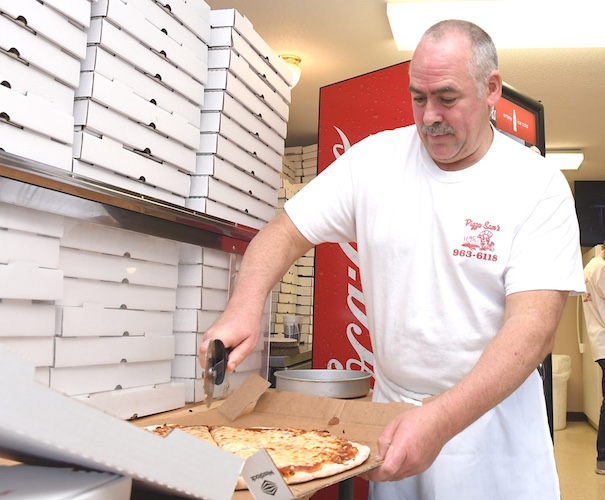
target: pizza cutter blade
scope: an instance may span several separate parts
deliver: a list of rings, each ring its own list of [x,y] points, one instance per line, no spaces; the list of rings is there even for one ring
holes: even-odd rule
[[[228,355],[231,349],[226,349],[223,343],[220,339],[212,339],[209,344],[206,354],[204,377],[204,388],[206,396],[206,406],[210,408],[213,398],[215,385],[220,385],[224,382],[228,359]]]

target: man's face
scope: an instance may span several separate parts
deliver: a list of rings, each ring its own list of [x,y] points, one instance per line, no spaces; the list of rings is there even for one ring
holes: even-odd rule
[[[410,69],[410,86],[414,119],[421,139],[428,152],[439,167],[445,170],[457,170],[468,167],[483,157],[489,148],[492,138],[492,132],[489,126],[489,109],[498,100],[489,81],[481,97],[479,96],[475,82],[469,73],[470,45],[466,37],[453,33],[439,41],[426,39],[420,43],[414,54]],[[501,82],[496,72],[496,80]]]

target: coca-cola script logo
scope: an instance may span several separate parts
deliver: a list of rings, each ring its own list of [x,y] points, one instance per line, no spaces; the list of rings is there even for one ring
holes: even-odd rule
[[[365,308],[363,293],[360,286],[356,287],[358,281],[359,265],[358,253],[351,243],[342,244],[338,245],[348,260],[347,275],[348,279],[347,288],[347,307],[355,320],[346,325],[346,336],[349,343],[356,353],[359,359],[349,358],[344,364],[336,358],[329,359],[327,369],[355,369],[369,372],[373,374],[374,354],[358,340],[364,331],[362,327],[368,332],[368,323],[366,314],[361,307]],[[344,133],[335,125],[335,129],[341,138],[342,144],[335,144],[332,149],[335,159],[339,157],[351,147],[350,142]]]

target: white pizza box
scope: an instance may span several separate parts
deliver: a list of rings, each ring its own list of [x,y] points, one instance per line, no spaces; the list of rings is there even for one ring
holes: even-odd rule
[[[61,299],[63,296],[63,273],[61,270],[44,268],[38,267],[33,261],[18,260],[14,261],[10,261],[6,264],[0,264],[0,299],[16,299],[52,301]]]
[[[100,182],[107,185],[117,187],[136,196],[142,195],[150,199],[159,200],[178,206],[185,206],[185,197],[173,193],[146,183],[144,180],[135,180],[110,170],[75,159],[73,159],[73,166],[72,171],[76,176],[91,180]]]
[[[249,194],[234,188],[210,176],[192,176],[191,198],[196,197],[206,198],[223,204],[267,222],[275,217],[275,207],[255,198]]]
[[[131,64],[140,71],[152,76],[165,85],[179,93],[198,105],[203,104],[203,97],[204,85],[199,81],[172,64],[163,57],[150,50],[125,31],[113,25],[104,18],[93,18],[88,33],[88,43],[92,45],[99,45],[109,52],[115,54]]]
[[[173,323],[173,312],[157,311],[147,311],[107,308],[97,303],[86,303],[78,307],[65,306],[57,309],[57,335],[65,337],[109,337],[167,335],[172,331]]]
[[[252,88],[252,84],[236,73],[237,70],[232,63],[231,69],[210,69],[208,73],[208,82],[206,86],[206,90],[224,90],[241,103],[254,115],[265,123],[281,137],[285,139],[287,136],[287,121],[270,107],[265,100],[265,93],[261,87],[261,92],[255,92]],[[249,71],[255,79],[259,79],[253,72]],[[246,71],[250,68],[245,66]],[[240,73],[247,73],[240,70]],[[247,64],[243,61],[242,65]]]
[[[206,43],[209,43],[210,37],[210,7],[204,0],[156,0],[157,3],[165,8],[176,19],[193,32],[202,40]]]
[[[185,206],[193,210],[244,226],[255,229],[261,229],[267,222],[244,213],[226,205],[207,198],[190,198],[185,201]]]
[[[99,137],[84,131],[77,131],[73,134],[74,140],[74,158],[79,161],[74,166],[73,172],[80,175],[91,177],[103,182],[114,184],[119,182],[116,176],[124,177],[133,182],[127,184],[123,182],[122,186],[132,191],[162,199],[182,205],[179,200],[189,195],[190,187],[190,178],[188,174],[167,163],[161,163],[146,155],[137,153],[126,148],[119,142],[107,136]],[[81,165],[82,161],[91,167]]]
[[[17,2],[10,0],[0,0],[0,11],[14,19],[18,19],[41,38],[45,38],[58,46],[64,51],[79,59],[84,59],[86,50],[86,33],[79,27],[74,25],[63,15],[36,0],[21,0]]]
[[[7,229],[11,229],[50,237],[59,238],[63,236],[64,226],[64,218],[58,215],[29,208],[5,203],[0,203],[0,228]]]
[[[175,355],[175,356],[172,362],[172,378],[203,378],[203,369],[200,363],[198,355],[194,354],[184,355]]]
[[[257,137],[265,144],[269,146],[278,154],[283,155],[284,141],[277,133],[225,91],[206,91],[206,96],[210,94],[219,93],[223,95],[223,111],[202,111],[200,125],[201,132],[220,132],[222,118],[227,117],[235,121],[246,130]],[[205,102],[208,102],[208,97],[205,98]]]
[[[193,52],[198,59],[207,64],[208,48],[208,40],[204,40],[196,33],[175,17],[171,15],[172,5],[168,8],[164,8],[157,2],[149,2],[149,0],[128,0],[128,4],[132,6],[142,13],[147,21],[164,34],[174,40],[177,44],[187,48]],[[196,15],[194,11],[191,15],[198,17],[197,24],[202,28],[200,31],[209,31],[210,27],[208,22],[201,18],[199,10]]]
[[[85,28],[90,25],[90,20],[91,4],[90,0],[45,0],[45,4],[66,16],[77,25]]]
[[[290,156],[301,155],[303,152],[303,147],[301,146],[288,146],[286,149],[285,154],[290,157]]]
[[[208,288],[228,291],[230,283],[230,275],[228,270],[200,264],[179,264],[178,269],[178,286],[198,286]]]
[[[108,337],[56,337],[55,342],[55,351],[54,368],[94,365],[120,364],[120,362],[137,363],[151,361],[171,360],[174,356],[175,350],[175,340],[172,334],[165,335]]]
[[[56,109],[51,102],[32,94],[25,95],[0,84],[0,112],[7,116],[6,120],[10,123],[48,137],[65,144],[71,144],[73,131],[73,117]]]
[[[293,293],[279,293],[277,299],[278,302],[288,304],[296,304],[298,300],[298,298],[297,294]]]
[[[229,49],[219,48],[211,48],[208,56],[209,72],[209,78],[212,70],[223,69],[227,69],[236,76],[241,79],[245,88],[247,93],[241,88],[231,86],[229,89],[233,96],[245,104],[248,104],[248,93],[255,96],[281,117],[284,121],[288,121],[289,115],[289,105],[283,99],[260,78],[253,68],[250,67],[244,59],[240,57],[233,51]],[[216,80],[218,77],[214,75],[214,80],[211,85],[214,87],[222,85]]]
[[[61,246],[120,256],[127,256],[134,259],[163,263],[171,265],[178,265],[179,243],[173,240],[153,236],[126,230],[74,219],[65,219],[64,234],[61,240]]]
[[[71,144],[62,144],[52,140],[49,136],[44,136],[28,130],[19,128],[0,119],[0,148],[9,153],[66,171],[71,171],[72,159],[72,148]],[[0,37],[2,29],[0,26]]]
[[[200,106],[190,101],[185,97],[162,84],[161,81],[136,69],[133,65],[121,58],[107,52],[102,46],[92,45],[87,48],[87,58],[82,62],[82,72],[93,71],[111,80],[118,80],[131,88],[135,94],[152,103],[169,113],[180,116],[199,129],[199,112]]]
[[[57,305],[79,307],[86,303],[96,302],[101,304],[106,308],[160,311],[174,311],[176,304],[176,290],[166,288],[138,285],[127,283],[117,283],[95,280],[81,279],[65,277],[63,281],[63,297],[57,301]]]
[[[279,154],[243,128],[238,123],[231,119],[221,120],[220,134],[251,154],[252,156],[257,158],[280,173],[282,165],[282,156]],[[199,144],[205,144],[202,139]],[[200,147],[200,152],[206,152]],[[201,133],[202,137],[207,134]]]
[[[174,332],[195,332],[204,333],[219,317],[222,311],[206,311],[199,309],[189,309],[177,308],[174,315]]]
[[[89,99],[76,100],[74,104],[74,126],[84,127],[88,130],[104,136],[108,136],[120,142],[127,148],[144,153],[157,160],[170,164],[187,172],[195,172],[195,150],[191,149],[176,141],[162,135],[151,128],[135,122],[120,113],[105,107]]]
[[[11,384],[0,384],[1,413],[0,426],[0,455],[16,460],[71,464],[100,471],[112,472],[133,478],[133,481],[165,493],[172,493],[187,497],[223,500],[231,498],[244,461],[183,432],[174,432],[163,439],[80,401],[65,396],[34,381],[34,367],[26,361],[0,348],[0,379],[11,380]]]
[[[30,300],[15,300],[3,299],[0,303],[0,337],[8,337],[12,336],[25,337],[53,337],[55,330],[55,307],[52,303],[34,302]]]
[[[134,121],[150,127],[190,148],[196,148],[198,144],[198,135],[201,128],[192,125],[183,117],[165,110],[153,103],[137,95],[133,88],[117,79],[110,79],[97,72],[85,71],[81,73],[80,84],[75,94],[75,98],[90,98],[99,103],[127,116]]]
[[[201,154],[196,157],[196,170],[195,175],[209,175],[243,191],[252,191],[251,195],[270,204],[275,204],[281,174],[259,161],[250,165],[237,165],[216,155]],[[216,148],[222,153],[235,150],[235,155],[228,154],[225,156],[233,156],[237,162],[237,153],[244,159],[249,155],[226,139],[219,136],[215,137],[218,143]]]
[[[177,287],[179,271],[177,266],[169,265],[134,259],[128,257],[107,255],[100,253],[62,247],[59,256],[60,267],[66,277],[108,281],[116,283],[129,283],[139,285],[155,286],[175,289]]]
[[[112,415],[122,419],[131,419],[159,413],[183,407],[186,402],[186,389],[184,384],[180,382],[171,382],[140,387],[93,393],[88,395],[74,396],[74,398],[79,400]]]
[[[33,66],[27,65],[15,58],[10,56],[4,52],[0,52],[0,81],[7,82],[2,84],[9,87],[14,91],[24,95],[35,95],[42,99],[51,103],[53,108],[62,114],[71,115],[73,111],[74,89],[67,86],[52,78],[49,74],[44,72]]]
[[[206,248],[188,243],[182,242],[179,245],[179,264],[196,264],[201,263],[209,266],[218,267],[224,269],[229,269],[232,255],[225,251],[210,248]]]
[[[8,337],[0,336],[0,347],[8,350],[26,359],[36,367],[47,367],[52,366],[53,362],[54,348],[54,337],[37,337],[32,336],[22,337],[18,336]]]
[[[13,54],[21,60],[51,75],[60,81],[73,88],[77,87],[79,81],[80,61],[62,50],[56,45],[42,37],[37,36],[22,25],[4,16],[0,16],[0,48]]]
[[[39,367],[35,367],[34,376],[35,381],[41,384],[46,387],[50,387],[50,366],[41,366]]]
[[[216,290],[198,287],[178,287],[176,293],[176,299],[177,307],[181,309],[200,309],[207,311],[223,311],[228,301],[228,295],[227,291],[221,290]]]
[[[123,362],[115,364],[50,368],[50,388],[69,396],[81,395],[112,390],[145,386],[170,382],[171,360],[159,360],[161,361],[138,362]]]
[[[175,346],[175,355],[197,355],[199,351],[199,347],[203,341],[203,333],[189,332],[174,332]]]
[[[173,378],[173,381],[184,384],[185,390],[185,399],[186,403],[195,403],[200,402],[205,400],[204,383],[204,379],[184,378]]]
[[[276,74],[271,66],[265,58],[259,55],[251,45],[236,31],[229,27],[213,28],[211,30],[211,41],[210,45],[213,49],[218,48],[229,48],[244,58],[264,82],[269,89],[274,92],[277,97],[287,104],[291,103],[291,89],[289,85]]]
[[[267,426],[299,428],[309,430],[320,429],[327,430],[333,434],[370,447],[370,455],[364,463],[352,469],[333,476],[290,486],[283,493],[285,498],[307,498],[319,490],[370,470],[379,466],[377,440],[387,424],[395,417],[414,406],[406,403],[372,403],[369,397],[346,400],[319,397],[290,392],[278,392],[274,389],[268,389],[269,382],[256,375],[247,375],[246,380],[220,404],[207,411],[203,403],[193,404],[177,410],[136,420],[132,423],[141,426],[168,423],[187,425],[224,425],[242,427]],[[250,500],[254,498],[250,491],[235,491],[233,500]]]
[[[3,491],[3,497],[9,500],[16,499],[34,499],[61,500],[69,499],[80,500],[127,500],[131,499],[132,482],[131,478],[105,472],[88,471],[74,468],[62,467],[47,467],[32,465],[19,464],[0,466],[0,481]]]
[[[176,68],[203,84],[207,81],[207,64],[203,59],[207,58],[205,53],[199,58],[191,47],[180,44],[146,19],[145,13],[139,10],[130,2],[126,3],[121,0],[98,0],[92,4],[91,18],[101,18],[107,20],[140,43],[151,52],[159,54]],[[152,2],[148,2],[146,7],[144,3],[139,2],[139,7],[148,8],[155,8]]]
[[[59,264],[59,239],[27,232],[17,231],[11,229],[0,232],[0,263],[5,264],[13,260],[25,260],[34,262],[38,266],[44,268],[57,269]]]
[[[283,59],[277,55],[254,29],[252,24],[249,20],[234,9],[211,10],[210,19],[211,28],[229,27],[233,27],[235,32],[242,36],[259,56],[263,60],[267,63],[288,87],[292,85],[292,75],[287,65]]]

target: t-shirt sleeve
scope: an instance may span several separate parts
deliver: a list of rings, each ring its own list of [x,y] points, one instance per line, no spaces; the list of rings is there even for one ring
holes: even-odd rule
[[[351,152],[358,148],[354,145],[349,151],[338,158],[283,205],[284,209],[294,224],[309,241],[315,245],[326,242],[341,243],[355,241],[356,234],[354,182],[352,176],[350,161]]]
[[[505,274],[506,295],[517,292],[532,290],[567,290],[575,294],[585,293],[585,289],[579,239],[579,228],[573,198],[566,180],[560,172],[555,172],[543,195],[532,211],[520,226],[513,240],[509,265]]]

